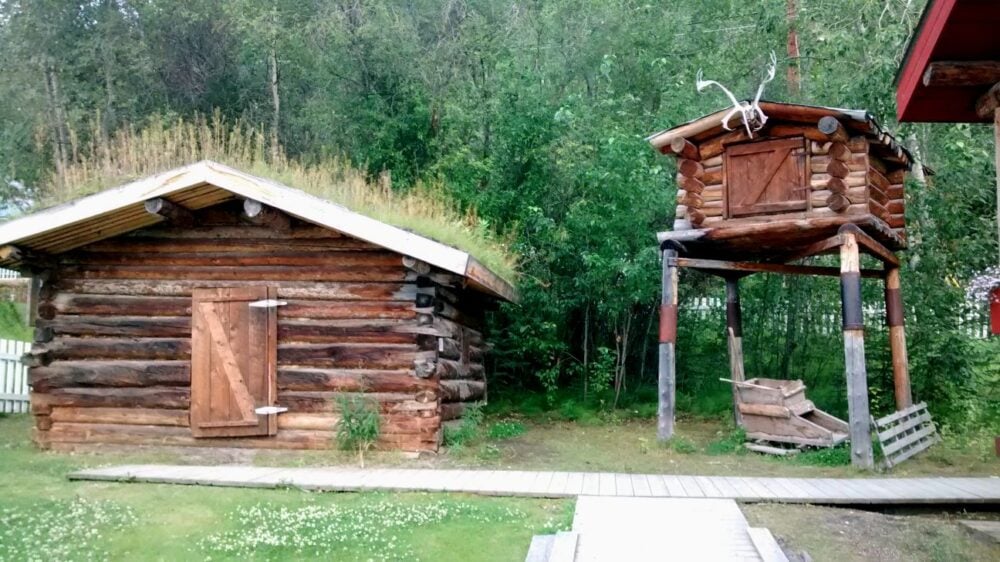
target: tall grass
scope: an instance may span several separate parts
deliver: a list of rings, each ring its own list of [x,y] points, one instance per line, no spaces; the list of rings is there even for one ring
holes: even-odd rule
[[[327,156],[308,163],[287,157],[281,149],[273,157],[264,131],[239,122],[227,123],[217,111],[209,119],[199,115],[192,120],[153,118],[142,130],[127,126],[105,137],[95,124],[90,143],[82,146],[74,142],[72,161],[61,171],[54,171],[42,190],[41,206],[53,205],[202,160],[213,160],[255,175],[268,178],[342,205],[352,210],[468,252],[505,279],[515,281],[517,261],[506,242],[480,220],[473,209],[462,212],[440,184],[419,183],[406,189],[393,190],[389,174],[384,173],[371,182],[364,172],[343,157]]]

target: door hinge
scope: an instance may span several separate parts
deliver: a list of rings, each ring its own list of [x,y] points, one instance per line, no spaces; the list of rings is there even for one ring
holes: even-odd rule
[[[288,305],[286,301],[282,301],[271,299],[266,299],[262,300],[254,301],[249,303],[249,306],[255,308],[271,308]]]

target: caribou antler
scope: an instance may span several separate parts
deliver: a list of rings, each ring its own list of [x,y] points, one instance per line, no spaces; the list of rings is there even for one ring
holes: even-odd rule
[[[733,109],[722,118],[721,123],[725,130],[732,130],[728,123],[736,114],[740,114],[749,137],[752,137],[754,131],[760,130],[767,121],[767,117],[759,106],[759,102],[767,83],[774,80],[777,62],[776,54],[772,51],[770,55],[770,64],[766,72],[766,76],[759,85],[756,95],[752,102],[741,102],[725,87],[717,81],[703,79],[703,72],[699,69],[696,76],[696,87],[699,92],[712,85],[719,87],[726,95],[733,105]]]
[[[744,111],[743,104],[727,88],[717,81],[703,79],[703,72],[699,69],[696,76],[696,87],[699,92],[712,85],[715,85],[723,91],[733,104],[734,109],[725,115],[722,120],[722,124],[725,130],[732,130],[728,123],[736,113],[741,113]],[[749,126],[747,127],[748,135],[750,132]]]
[[[776,54],[773,50],[770,54],[770,64],[766,72],[766,76],[759,85],[756,95],[752,103],[752,108],[757,117],[759,124],[756,128],[757,131],[766,123],[767,117],[759,105],[760,100],[766,85],[774,79],[776,70],[777,60]]]

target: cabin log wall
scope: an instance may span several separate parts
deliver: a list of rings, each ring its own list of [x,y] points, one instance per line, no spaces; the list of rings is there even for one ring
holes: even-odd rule
[[[483,338],[484,310],[490,305],[475,292],[463,288],[460,278],[437,271],[433,276],[418,276],[418,304],[422,306],[418,310],[428,318],[434,328],[437,337],[433,343],[436,354],[434,369],[430,377],[439,384],[441,404],[441,420],[446,421],[460,418],[468,406],[486,402],[485,356],[488,350]]]
[[[436,450],[440,440],[441,392],[435,377],[418,377],[418,366],[436,357],[437,313],[429,321],[418,305],[418,284],[397,254],[292,218],[285,229],[249,224],[240,218],[241,205],[231,202],[197,212],[197,226],[183,228],[165,223],[64,253],[42,291],[35,345],[27,358],[36,426],[35,439],[40,445],[71,449],[74,444],[164,445],[281,448],[333,448],[339,396],[361,393],[377,401],[383,418],[379,447],[413,451]],[[288,303],[278,308],[277,404],[290,410],[278,416],[278,435],[258,438],[194,439],[187,425],[190,398],[191,292],[194,288],[249,286],[276,286],[278,298]]]

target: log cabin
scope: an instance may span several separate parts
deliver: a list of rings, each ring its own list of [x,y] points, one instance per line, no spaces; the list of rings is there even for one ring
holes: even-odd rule
[[[298,190],[206,160],[29,215],[0,225],[0,264],[31,274],[37,297],[34,343],[24,361],[29,367],[35,443],[50,449],[90,449],[118,445],[316,449],[334,447],[339,398],[365,395],[381,412],[380,448],[416,452],[438,450],[444,421],[458,417],[469,404],[485,400],[483,312],[498,302],[517,299],[513,286],[465,252],[368,217]]]
[[[912,406],[903,319],[899,260],[895,252],[906,248],[904,180],[913,163],[911,155],[865,111],[769,102],[758,103],[765,118],[754,118],[728,108],[649,136],[647,140],[659,152],[677,157],[677,200],[673,230],[657,233],[662,257],[662,287],[660,320],[658,437],[665,441],[673,436],[679,268],[694,268],[721,276],[726,282],[726,329],[733,393],[744,378],[739,280],[748,274],[763,273],[840,276],[845,367],[852,465],[862,468],[873,467],[861,292],[862,277],[883,280],[897,410]],[[825,267],[791,262],[827,253],[839,253],[841,267]],[[879,261],[883,269],[862,269],[861,252]],[[743,425],[738,403],[733,412],[736,423]],[[727,114],[737,116],[726,123]]]

